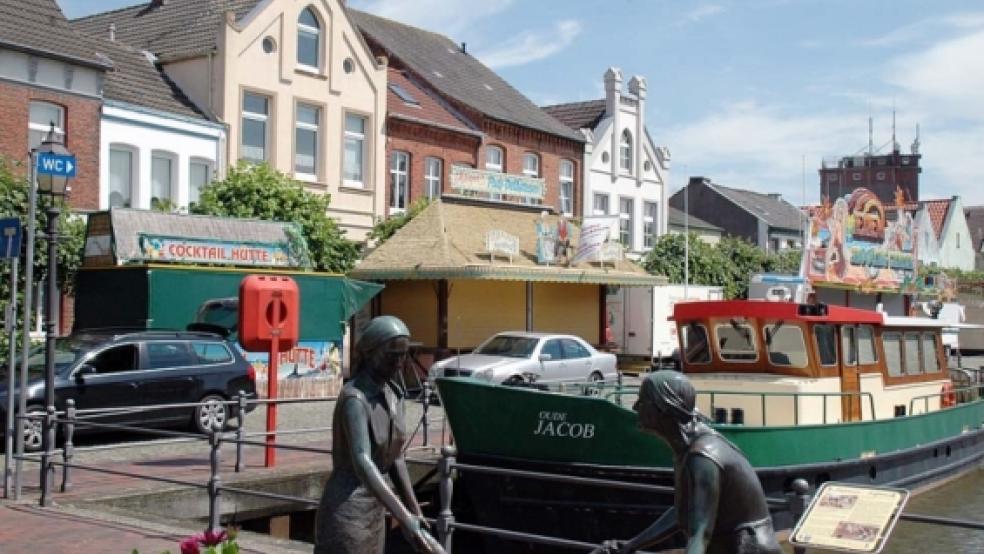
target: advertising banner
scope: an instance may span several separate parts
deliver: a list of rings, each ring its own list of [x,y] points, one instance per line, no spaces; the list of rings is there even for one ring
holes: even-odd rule
[[[542,201],[545,195],[545,180],[538,178],[487,171],[453,165],[450,172],[450,183],[452,188],[460,191],[488,195],[497,195],[501,197],[513,197],[528,200]]]
[[[617,216],[602,216],[600,217],[585,217],[581,226],[581,232],[577,247],[572,263],[577,263],[581,261],[600,261],[604,244],[613,238],[613,228],[617,223]]]
[[[171,237],[138,233],[140,251],[143,259],[147,261],[160,262],[227,264],[243,266],[294,267],[301,265],[292,257],[288,244],[280,244],[211,240],[193,238]]]

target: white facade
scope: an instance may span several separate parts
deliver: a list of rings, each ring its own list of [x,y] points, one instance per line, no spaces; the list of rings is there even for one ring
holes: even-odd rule
[[[101,210],[117,206],[149,209],[163,200],[167,201],[166,207],[186,211],[195,194],[192,187],[198,188],[202,183],[202,177],[207,176],[206,183],[225,174],[226,129],[222,124],[149,109],[125,103],[106,100],[102,111],[100,141],[100,179],[99,206]]]
[[[963,205],[959,196],[954,196],[951,200],[939,241],[939,263],[942,268],[955,268],[964,271],[973,271],[975,266],[975,260],[974,241],[968,226]]]
[[[649,250],[657,237],[667,233],[667,198],[666,187],[669,179],[670,155],[667,147],[656,147],[645,127],[646,80],[635,75],[629,80],[627,92],[622,90],[622,74],[618,68],[610,68],[605,72],[606,107],[604,115],[593,129],[582,130],[587,138],[585,147],[583,216],[604,215],[619,216],[619,231],[629,257],[640,257]]]

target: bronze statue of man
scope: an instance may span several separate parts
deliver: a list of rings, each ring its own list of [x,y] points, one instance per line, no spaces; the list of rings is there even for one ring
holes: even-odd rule
[[[444,554],[443,549],[429,533],[411,484],[402,449],[408,438],[405,425],[404,390],[395,378],[405,362],[409,347],[409,331],[403,322],[393,316],[382,316],[373,319],[366,327],[356,347],[356,364],[353,378],[344,385],[334,409],[332,433],[332,472],[325,486],[316,518],[315,554],[383,554],[385,545],[385,513],[389,512],[398,523],[406,539],[419,553]],[[392,489],[383,476],[388,474],[393,485]]]
[[[644,380],[635,407],[641,428],[658,436],[668,444],[674,455],[675,493],[674,505],[650,526],[628,541],[608,541],[595,552],[614,553],[630,553],[642,548],[656,546],[679,531],[687,537],[687,554],[778,554],[782,552],[776,540],[763,490],[755,472],[741,451],[731,442],[701,421],[695,408],[696,390],[681,372],[664,370],[649,374]]]

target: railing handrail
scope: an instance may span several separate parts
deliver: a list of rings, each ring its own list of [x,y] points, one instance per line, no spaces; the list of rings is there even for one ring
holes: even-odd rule
[[[915,403],[918,399],[924,401],[924,412],[928,412],[928,401],[933,398],[938,398],[948,394],[957,394],[964,391],[975,391],[979,393],[984,385],[978,384],[955,388],[948,391],[941,390],[940,392],[921,395],[913,397],[910,400],[908,414],[912,415]],[[939,409],[948,409],[957,406],[959,403],[952,406],[942,407]],[[980,397],[971,402],[981,401],[981,397]],[[964,404],[971,403],[969,402],[965,402]]]

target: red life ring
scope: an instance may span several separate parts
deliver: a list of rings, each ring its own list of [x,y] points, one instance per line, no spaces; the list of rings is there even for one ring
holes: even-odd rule
[[[947,382],[943,384],[941,392],[941,407],[946,408],[955,406],[957,403],[956,393],[951,382]]]

